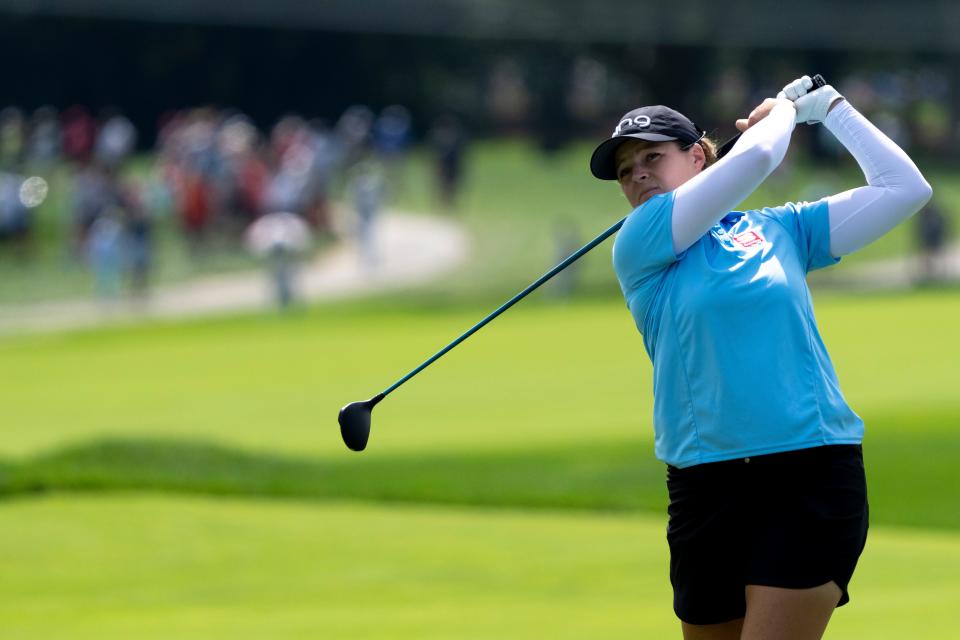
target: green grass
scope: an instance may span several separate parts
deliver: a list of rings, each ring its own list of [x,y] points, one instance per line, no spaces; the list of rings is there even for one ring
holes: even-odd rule
[[[8,373],[0,392],[6,418],[0,455],[16,456],[101,437],[187,437],[256,450],[328,456],[343,455],[334,417],[340,406],[380,392],[489,311],[486,307],[415,310],[363,305],[319,308],[288,316],[262,315],[0,340],[0,356]],[[389,453],[512,448],[516,446],[648,438],[652,401],[649,362],[627,311],[620,301],[587,301],[564,305],[545,303],[542,299],[523,302],[402,387],[378,408],[369,457]],[[816,297],[819,322],[849,402],[871,422],[899,415],[931,415],[933,431],[952,429],[938,417],[958,410],[955,363],[960,359],[960,327],[950,319],[960,317],[960,297],[945,290],[884,296]],[[915,426],[904,424],[896,432],[917,433]]]
[[[370,448],[359,456],[344,449],[334,417],[340,406],[381,390],[479,317],[477,308],[423,311],[385,310],[376,303],[319,309],[288,317],[249,316],[178,324],[11,339],[0,344],[0,356],[13,374],[0,391],[6,419],[1,488],[8,493],[81,489],[152,489],[240,495],[340,498],[493,506],[663,511],[663,466],[652,458],[650,365],[622,304],[599,300],[559,306],[542,302],[511,310],[512,317],[493,324],[409,382],[375,410]],[[955,364],[960,358],[960,328],[947,320],[960,314],[960,296],[933,291],[891,296],[819,297],[818,316],[849,402],[867,421],[866,450],[875,523],[960,529],[960,502],[955,465],[960,456]]]
[[[585,176],[585,147],[546,159],[520,143],[477,145],[462,208],[457,214],[476,236],[474,259],[455,275],[427,287],[360,302],[298,310],[286,315],[247,315],[119,328],[1,338],[3,438],[0,442],[0,636],[16,638],[172,637],[501,638],[667,637],[676,634],[667,577],[664,470],[652,454],[650,365],[611,274],[608,245],[583,258],[577,299],[566,303],[550,297],[550,285],[450,353],[376,408],[370,447],[361,455],[345,450],[334,418],[339,407],[384,389],[556,262],[552,230],[560,219],[574,220],[586,240],[627,213],[616,188]],[[939,638],[953,635],[960,570],[960,441],[956,362],[960,362],[960,295],[947,289],[883,295],[815,294],[817,316],[847,399],[868,424],[865,446],[873,529],[852,589],[854,604],[837,612],[827,638]],[[815,174],[801,164],[770,181],[749,206],[799,198],[802,185],[829,179],[831,191],[857,184],[850,166]],[[428,169],[422,158],[412,164],[399,204],[413,210],[430,209]],[[909,249],[909,229],[904,227],[844,263],[897,255]],[[960,188],[946,172],[929,174],[949,210],[960,211]],[[29,295],[46,296],[70,287],[52,272]]]
[[[377,507],[127,496],[106,498],[50,498],[0,505],[0,517],[11,524],[0,529],[0,543],[9,555],[0,584],[0,612],[6,637],[27,638],[175,637],[216,638],[470,638],[555,636],[569,638],[672,629],[669,589],[663,575],[662,527],[644,520],[555,514],[477,513],[470,510],[388,509]]]
[[[664,513],[667,501],[663,465],[652,459],[649,444],[634,440],[597,444],[590,443],[479,453],[460,452],[351,458],[328,460],[251,453],[195,442],[109,440],[56,451],[7,465],[0,474],[0,495],[17,496],[59,491],[92,492],[155,490],[193,494],[322,500],[352,499],[388,503],[440,504],[482,507],[592,511]],[[946,431],[933,435],[892,436],[882,432],[869,438],[865,450],[873,525],[960,531],[960,502],[955,467],[960,451],[960,438]],[[932,427],[930,422],[914,421],[921,430]]]
[[[16,638],[304,638],[423,640],[435,638],[659,638],[677,636],[678,625],[672,615],[662,518],[631,516],[445,509],[174,498],[146,495],[112,497],[54,497],[0,504],[0,547],[5,551],[0,607],[5,637]],[[960,536],[875,529],[851,588],[852,604],[837,611],[826,638],[950,638],[955,627],[956,576],[960,568]]]

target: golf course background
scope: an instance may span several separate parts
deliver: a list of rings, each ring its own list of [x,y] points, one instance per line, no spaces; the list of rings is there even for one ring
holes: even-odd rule
[[[584,257],[574,296],[562,297],[549,284],[409,382],[376,408],[369,447],[362,455],[345,450],[334,415],[341,406],[383,390],[557,261],[550,231],[560,220],[574,220],[588,239],[626,214],[615,188],[585,177],[583,148],[547,158],[520,142],[478,146],[460,217],[474,237],[474,253],[461,270],[421,288],[364,300],[265,313],[0,339],[5,436],[0,444],[0,638],[304,638],[503,638],[666,637],[677,633],[667,575],[664,469],[652,456],[650,365],[610,272],[609,243]],[[837,611],[827,638],[941,638],[953,633],[960,594],[960,443],[957,363],[960,359],[960,297],[953,287],[872,294],[816,289],[817,319],[848,399],[867,424],[865,448],[872,518],[871,538],[851,587],[852,604]],[[783,202],[813,184],[855,186],[855,168],[842,166],[825,177],[808,169],[801,158],[788,177],[776,178],[747,205]],[[422,158],[409,167],[399,207],[429,212],[429,170]],[[903,255],[910,247],[909,228],[902,228],[835,268]],[[929,175],[939,196],[956,203],[958,189],[946,170]]]

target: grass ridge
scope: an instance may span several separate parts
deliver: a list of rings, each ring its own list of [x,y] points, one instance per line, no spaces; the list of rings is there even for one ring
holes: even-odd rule
[[[643,454],[635,443],[630,455],[619,445],[476,454],[465,453],[388,457],[345,455],[343,460],[301,458],[269,453],[257,453],[208,442],[162,439],[134,439],[108,438],[59,449],[17,462],[0,462],[0,495],[9,496],[37,492],[70,490],[105,491],[139,489],[212,494],[415,502],[524,507],[554,507],[599,510],[663,508],[665,497],[659,463],[637,463]],[[627,491],[643,482],[653,485],[653,490]],[[611,486],[625,487],[620,491],[604,490]]]
[[[665,515],[667,500],[663,465],[651,456],[646,442],[626,440],[497,452],[449,452],[418,455],[347,454],[340,458],[311,458],[249,451],[220,444],[190,440],[107,438],[66,447],[18,461],[0,461],[0,497],[14,497],[44,492],[102,492],[140,490],[198,494],[317,500],[346,500],[493,507],[647,512]],[[873,523],[940,529],[960,529],[960,496],[952,506],[929,490],[943,479],[942,470],[917,468],[909,449],[899,438],[875,438],[868,448],[868,475]],[[871,463],[894,473],[870,473]]]

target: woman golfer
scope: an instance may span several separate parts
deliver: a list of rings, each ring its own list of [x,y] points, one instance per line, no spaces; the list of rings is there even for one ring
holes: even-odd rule
[[[932,190],[908,156],[828,85],[815,90],[805,75],[736,123],[743,135],[727,156],[717,162],[714,144],[685,116],[665,106],[643,107],[627,113],[591,158],[591,171],[599,179],[616,180],[633,209],[619,232],[613,248],[613,264],[625,298],[653,364],[655,452],[668,465],[670,576],[684,638],[821,638],[834,608],[848,602],[847,586],[867,537],[868,508],[861,446],[863,423],[847,404],[817,327],[805,276],[870,243],[921,208]],[[865,175],[867,185],[819,200],[746,211],[734,210],[782,162],[796,123],[822,123],[855,158]]]

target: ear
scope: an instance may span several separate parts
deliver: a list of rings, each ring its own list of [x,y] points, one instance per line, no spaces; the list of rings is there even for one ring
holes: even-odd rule
[[[698,170],[703,170],[706,160],[705,153],[700,143],[698,142],[693,144],[690,150],[693,155],[693,159],[695,166]]]

